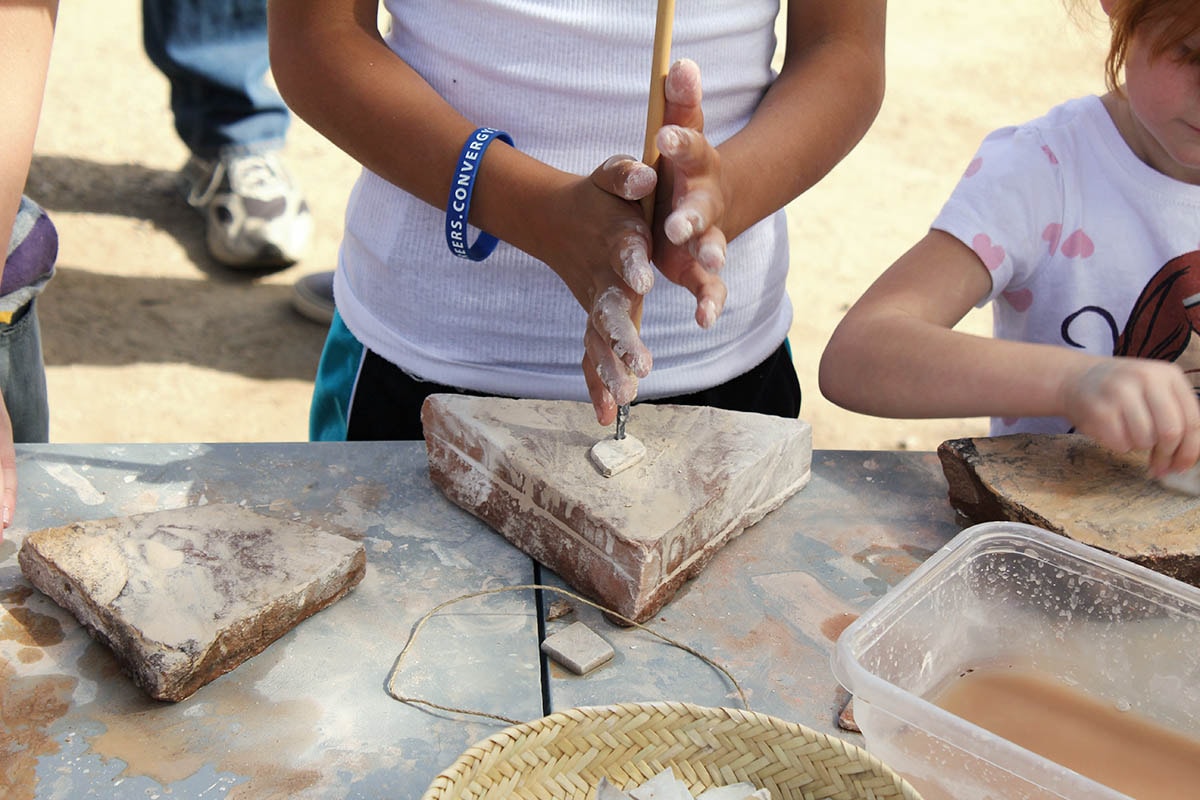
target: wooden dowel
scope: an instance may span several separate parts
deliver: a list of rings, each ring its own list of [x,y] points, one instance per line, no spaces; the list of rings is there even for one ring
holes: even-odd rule
[[[660,153],[656,144],[656,134],[663,124],[665,109],[665,81],[669,69],[675,4],[674,0],[658,0],[651,70],[643,153],[643,162],[657,169]],[[651,193],[641,201],[646,220],[652,225],[655,205],[655,193]],[[633,322],[640,331],[642,310],[640,305],[633,314]]]
[[[643,154],[643,161],[656,169],[660,154],[656,142],[656,134],[663,124],[665,108],[665,81],[669,69],[675,4],[674,0],[659,0],[658,5],[654,40]],[[650,195],[642,201],[647,220],[652,222],[654,206],[654,196]]]
[[[669,67],[675,4],[674,0],[658,0],[653,49],[643,155],[643,162],[657,169],[660,153],[656,144],[657,131],[662,127],[665,110],[665,82]],[[625,425],[629,415],[629,405],[622,405],[618,410],[616,438],[621,439],[625,437]],[[648,224],[652,224],[655,204],[655,193],[652,193],[640,202]],[[639,304],[632,314],[632,321],[640,332],[643,306]]]

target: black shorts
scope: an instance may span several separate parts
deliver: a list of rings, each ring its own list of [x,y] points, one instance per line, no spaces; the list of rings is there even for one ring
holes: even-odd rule
[[[347,422],[346,440],[424,440],[420,414],[422,403],[429,395],[442,393],[484,396],[491,395],[419,380],[368,349],[363,357],[355,385]],[[637,402],[661,404],[699,405],[792,418],[798,418],[801,402],[801,389],[786,340],[776,351],[752,370],[713,388],[694,393]]]

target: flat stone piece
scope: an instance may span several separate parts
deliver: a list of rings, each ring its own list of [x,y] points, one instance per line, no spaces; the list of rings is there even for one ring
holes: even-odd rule
[[[1191,496],[1200,496],[1200,463],[1181,473],[1171,473],[1158,479],[1160,484],[1166,488]]]
[[[644,444],[634,436],[627,434],[623,439],[607,438],[601,440],[594,445],[589,452],[590,457],[597,467],[605,477],[611,477],[637,464],[645,457],[646,451]]]
[[[482,519],[528,555],[553,570],[575,590],[622,616],[642,623],[669,601],[684,582],[696,576],[722,546],[806,485],[811,477],[811,425],[801,420],[691,406],[645,404],[634,407],[629,424],[647,450],[642,462],[606,479],[589,460],[588,452],[605,434],[587,403],[566,401],[520,400],[439,394],[426,399],[422,415],[431,479],[452,501]]]
[[[998,520],[1010,520],[1032,524],[1125,558],[1200,587],[1200,498],[1169,489],[1149,476],[1145,455],[1112,453],[1085,436],[1074,434],[1050,435],[1018,434],[1009,436],[955,439],[944,442],[937,451],[948,483],[950,504],[970,523]]]
[[[261,515],[236,505],[212,504],[73,524],[29,533],[22,544],[17,557],[26,579],[77,618],[90,634],[107,645],[134,680],[153,698],[177,702],[259,652],[303,620],[336,601],[361,580],[366,570],[364,545],[302,523]]]
[[[563,629],[547,637],[541,644],[541,651],[557,662],[578,675],[586,674],[613,658],[615,652],[609,643],[582,622],[574,622]]]

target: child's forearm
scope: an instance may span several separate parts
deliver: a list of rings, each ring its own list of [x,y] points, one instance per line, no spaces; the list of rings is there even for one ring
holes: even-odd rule
[[[3,156],[0,160],[0,238],[6,250],[9,242],[31,161],[49,63],[57,6],[56,0],[41,0],[37,2],[0,4],[0,75],[4,75],[3,86],[0,90],[0,142],[4,143]],[[4,260],[0,258],[0,273],[3,269]]]
[[[861,140],[880,110],[884,91],[885,3],[881,0],[849,0],[837,3],[790,3],[788,13],[787,51],[783,67],[747,127],[719,147],[729,199],[723,230],[729,239],[785,205],[818,182]]]
[[[832,402],[860,413],[899,418],[942,418],[988,416],[1063,416],[1063,381],[1096,358],[1064,347],[1013,342],[961,333],[953,329],[975,304],[991,292],[991,275],[975,253],[957,238],[933,229],[883,273],[846,314],[830,338],[820,362],[820,389]]]
[[[273,0],[270,4],[271,59],[277,85],[292,109],[324,136],[372,172],[435,207],[444,208],[462,147],[478,124],[462,116],[385,44],[376,27],[375,3],[353,0],[332,4],[318,0]],[[562,192],[579,177],[564,173],[497,142],[485,151],[470,206],[470,223],[546,261],[546,239],[561,228],[553,223],[562,212]]]
[[[1190,382],[1177,365],[1164,361],[1091,355],[1062,346],[1014,342],[971,336],[897,314],[854,325],[845,337],[836,332],[823,356],[820,371],[821,390],[830,400],[850,410],[889,418],[957,418],[982,416],[1015,418],[1062,417],[1069,421],[1072,429],[1117,452],[1148,451],[1150,473],[1158,476],[1192,467],[1200,453],[1200,410]]]
[[[1063,347],[998,340],[947,329],[897,312],[854,325],[852,332],[836,331],[829,343],[820,366],[820,390],[830,400],[850,410],[876,416],[898,418],[1035,417],[1066,416],[1065,386],[1103,359]]]
[[[382,177],[430,203],[444,203],[457,153],[473,126],[450,108],[416,72],[389,50],[376,29],[376,3],[352,0],[330,3],[317,0],[272,0],[269,5],[271,67],[279,90],[293,111],[355,160]]]

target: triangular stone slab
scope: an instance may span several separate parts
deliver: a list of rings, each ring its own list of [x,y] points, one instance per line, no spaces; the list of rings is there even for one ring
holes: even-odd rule
[[[421,411],[431,478],[449,499],[482,519],[525,553],[550,568],[577,591],[623,616],[641,623],[667,603],[685,581],[697,575],[722,546],[806,485],[811,476],[812,426],[801,420],[691,406],[641,404],[633,408],[628,428],[647,448],[641,462],[612,477],[605,477],[589,456],[592,445],[613,432],[598,425],[589,404],[566,401],[516,400],[440,394],[429,397]]]
[[[1194,585],[1200,585],[1200,498],[1169,490],[1148,476],[1145,455],[1111,453],[1083,434],[1016,434],[1006,436],[956,439],[944,442],[937,451],[948,483],[950,503],[968,523],[1008,520],[1028,523],[1106,551]]]
[[[176,702],[260,652],[300,622],[345,595],[365,574],[365,551],[362,543],[300,523],[262,515],[236,505],[213,504],[77,523],[36,531],[26,536],[17,555],[22,571],[32,584],[73,615],[97,639],[108,645],[125,670],[151,697]]]

